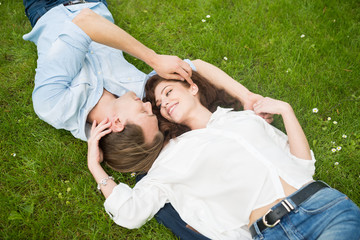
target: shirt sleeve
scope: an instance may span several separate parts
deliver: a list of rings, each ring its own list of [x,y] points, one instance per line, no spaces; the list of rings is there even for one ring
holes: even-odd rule
[[[83,66],[84,60],[90,44],[91,40],[79,27],[70,21],[64,22],[64,28],[58,37],[47,51],[39,56],[35,79],[35,87],[33,93],[33,103],[35,111],[40,118],[57,128],[63,128],[69,130],[73,130],[73,123],[78,121],[77,114],[79,114],[81,107],[87,99],[87,94],[90,88],[87,80],[82,83],[73,83],[74,78],[78,75]],[[40,39],[38,44],[41,44]]]
[[[146,183],[143,178],[132,190],[128,185],[121,183],[113,189],[113,191],[109,197],[105,200],[104,206],[106,211],[116,224],[129,229],[139,228],[153,217],[166,202],[166,197],[163,191],[158,186]]]
[[[292,154],[291,154],[287,135],[280,130],[269,124],[264,120],[264,124],[267,132],[282,149],[287,152],[287,153],[292,161],[303,170],[303,172],[308,178],[312,178],[315,172],[315,164],[316,160],[314,154],[312,150],[310,150],[311,156],[311,160],[303,159],[297,157]]]

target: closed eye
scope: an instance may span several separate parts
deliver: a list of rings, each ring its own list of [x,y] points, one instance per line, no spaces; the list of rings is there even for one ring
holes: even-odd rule
[[[167,98],[169,95],[172,91],[172,89],[168,90],[170,91],[167,91],[165,95],[166,95]]]

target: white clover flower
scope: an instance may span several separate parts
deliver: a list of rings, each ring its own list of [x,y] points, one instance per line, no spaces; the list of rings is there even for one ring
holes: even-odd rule
[[[10,154],[14,157],[16,157],[16,153],[14,153]]]
[[[135,177],[136,175],[136,173],[134,171],[132,174],[131,172],[131,177]]]
[[[331,117],[328,117],[327,120],[330,121],[331,119]]]
[[[339,166],[339,162],[335,162],[336,167],[338,164]]]
[[[333,148],[330,150],[334,153],[337,151],[335,150],[337,149]]]
[[[306,36],[303,34],[299,37],[304,38]]]
[[[344,138],[347,138],[347,135],[343,134],[342,137],[342,138],[346,139]]]
[[[226,61],[229,59],[225,56],[223,59]]]
[[[202,19],[202,22],[206,22],[206,20],[204,19]]]
[[[210,18],[212,16],[208,15],[207,14],[206,18]]]
[[[336,22],[336,19],[334,19],[333,22]]]
[[[333,121],[333,124],[337,125],[335,124],[339,123],[337,121]]]
[[[317,108],[313,108],[312,111],[314,113],[318,113],[318,109]]]
[[[339,145],[336,149],[338,150],[336,151],[339,151],[343,148],[340,146]]]

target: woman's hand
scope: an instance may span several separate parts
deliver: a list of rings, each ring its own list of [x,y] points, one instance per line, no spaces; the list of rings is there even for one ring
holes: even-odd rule
[[[288,140],[291,153],[298,158],[302,159],[311,160],[312,156],[310,150],[306,137],[298,121],[292,108],[288,103],[270,98],[266,97],[266,98],[260,100],[254,104],[254,110],[257,114],[261,113],[280,114],[282,117],[288,137]]]
[[[292,108],[291,107],[288,103],[278,100],[267,97],[261,99],[254,104],[254,112],[257,114],[278,114],[282,115],[285,114],[290,111],[291,112],[292,112]]]
[[[99,141],[102,137],[111,132],[111,129],[108,128],[111,126],[111,122],[108,121],[108,119],[105,119],[96,126],[96,121],[94,121],[92,125],[90,137],[88,140],[88,165],[89,169],[95,165],[100,165],[100,164],[103,160],[102,152],[100,148],[99,147]]]
[[[254,110],[255,113],[267,121],[268,123],[272,123],[273,121],[273,113],[267,112],[256,112],[255,109],[255,105],[265,99],[263,96],[250,92],[247,95],[246,102],[244,102],[244,110]]]

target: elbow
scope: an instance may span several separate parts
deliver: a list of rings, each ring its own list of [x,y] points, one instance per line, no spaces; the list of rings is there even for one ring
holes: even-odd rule
[[[88,8],[83,8],[78,15],[73,18],[72,22],[77,25],[80,26],[87,23],[91,22],[95,15],[96,16],[97,14],[95,12]]]
[[[118,225],[125,228],[130,229],[137,229],[144,225],[146,222],[146,220],[130,218],[123,217],[119,217],[117,218],[113,218],[114,222]]]

